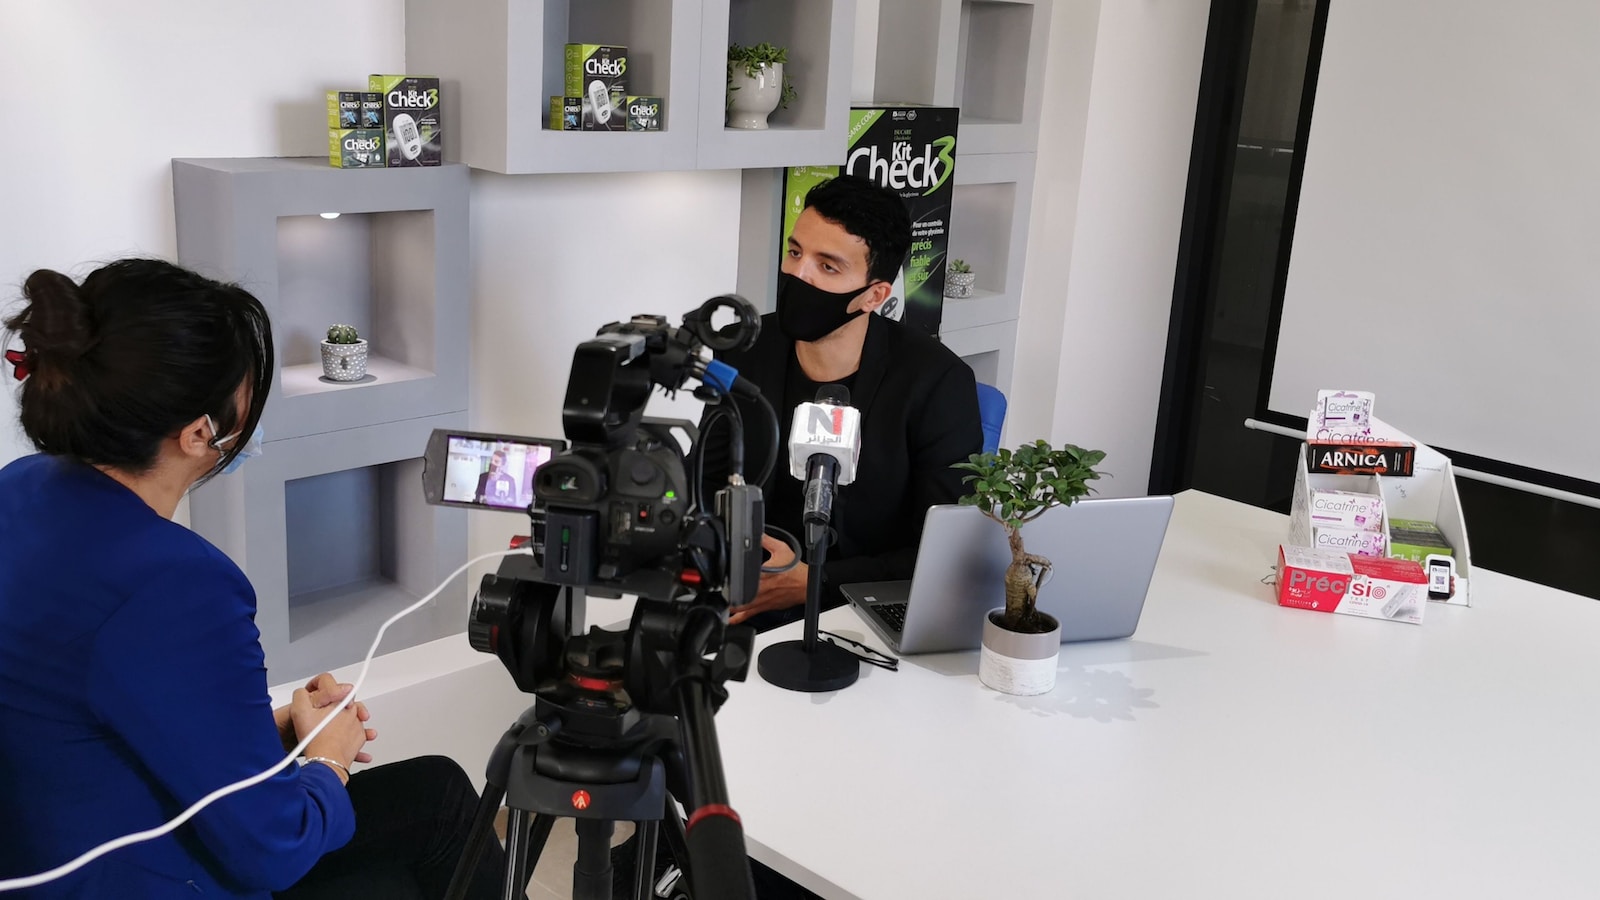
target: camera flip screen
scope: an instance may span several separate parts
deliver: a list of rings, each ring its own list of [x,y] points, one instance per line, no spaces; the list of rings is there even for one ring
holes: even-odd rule
[[[535,471],[551,458],[557,448],[548,443],[530,443],[451,435],[447,438],[447,459],[443,497],[446,502],[463,503],[507,509],[525,509],[532,503]]]

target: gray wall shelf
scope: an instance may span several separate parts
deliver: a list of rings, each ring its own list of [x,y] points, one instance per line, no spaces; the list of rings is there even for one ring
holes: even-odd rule
[[[856,0],[795,0],[782,4],[759,0],[493,0],[464,4],[443,0],[406,0],[407,69],[442,77],[446,158],[502,174],[579,173],[744,168],[831,163],[841,156],[847,124]],[[628,47],[629,94],[664,97],[663,129],[658,132],[566,132],[547,129],[549,97],[563,93],[565,43],[620,44]],[[730,40],[784,44],[790,48],[790,74],[800,98],[772,116],[768,132],[725,128],[725,49]]]
[[[179,262],[204,274],[242,284],[262,301],[273,321],[281,368],[262,426],[269,439],[279,439],[464,409],[467,388],[469,171],[462,165],[415,169],[341,170],[316,157],[281,159],[179,159],[172,162]],[[321,381],[319,345],[329,323],[354,323],[370,341],[371,380],[346,387]],[[342,214],[332,221],[319,217],[323,212]]]
[[[213,277],[240,283],[262,301],[272,319],[278,366],[263,420],[266,452],[234,475],[220,476],[191,496],[191,526],[238,562],[258,592],[257,622],[274,684],[362,659],[381,621],[428,592],[466,558],[466,513],[424,504],[420,457],[433,427],[466,427],[469,301],[468,168],[460,165],[412,169],[340,170],[320,158],[299,159],[180,159],[172,161],[179,262]],[[354,323],[370,342],[368,379],[351,385],[321,378],[319,342],[332,322]],[[381,650],[390,651],[457,633],[465,628],[463,605],[438,600],[392,627]]]

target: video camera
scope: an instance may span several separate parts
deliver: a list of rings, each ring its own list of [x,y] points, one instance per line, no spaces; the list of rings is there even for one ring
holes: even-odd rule
[[[711,354],[753,346],[760,319],[750,302],[731,295],[709,299],[674,328],[664,317],[644,315],[604,326],[574,354],[561,416],[569,442],[463,431],[435,430],[424,457],[424,492],[429,504],[526,512],[531,524],[527,555],[507,556],[495,574],[483,577],[469,613],[468,635],[474,649],[496,655],[535,704],[502,740],[492,759],[482,813],[497,789],[515,810],[604,820],[636,818],[639,793],[661,779],[659,756],[686,768],[672,792],[699,814],[728,809],[712,715],[725,698],[724,681],[745,679],[751,657],[754,630],[725,624],[728,609],[750,602],[760,585],[764,512],[760,489],[743,479],[743,426],[734,394],[758,401],[776,434],[778,417],[755,387]],[[732,896],[727,879],[749,881],[737,819],[714,812],[686,834],[697,896]],[[673,393],[694,380],[710,421],[726,420],[728,479],[708,505],[702,476],[707,448],[694,423],[647,418],[642,413],[654,387]],[[581,632],[584,596],[638,596],[627,630]],[[575,790],[592,799],[593,807],[577,812],[564,804]],[[712,317],[730,311],[734,322],[715,328]]]

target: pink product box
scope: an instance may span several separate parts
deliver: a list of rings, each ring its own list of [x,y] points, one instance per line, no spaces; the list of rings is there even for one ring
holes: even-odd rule
[[[1312,491],[1310,522],[1313,528],[1329,527],[1365,531],[1382,531],[1383,515],[1383,502],[1381,496],[1340,491]]]
[[[1317,549],[1339,552],[1374,558],[1382,558],[1387,556],[1387,544],[1384,534],[1380,531],[1366,531],[1334,527],[1314,527],[1313,543]]]

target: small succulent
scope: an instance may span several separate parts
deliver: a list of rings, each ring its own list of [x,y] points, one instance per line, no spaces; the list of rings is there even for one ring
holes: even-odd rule
[[[333,344],[354,344],[360,342],[359,334],[354,326],[343,324],[336,324],[329,327],[327,334],[327,342]]]
[[[972,270],[971,266],[965,261],[961,259],[954,259],[948,263],[948,271],[952,273],[963,274],[970,274]]]

